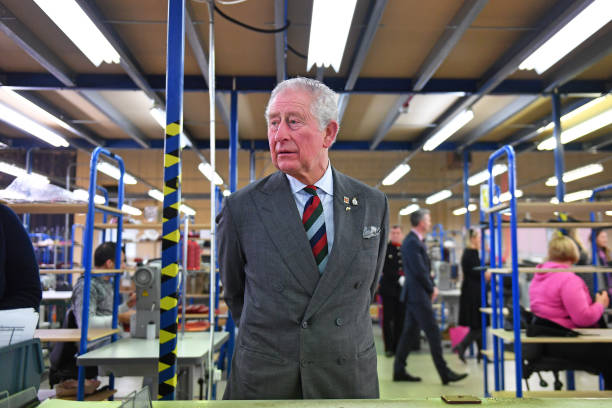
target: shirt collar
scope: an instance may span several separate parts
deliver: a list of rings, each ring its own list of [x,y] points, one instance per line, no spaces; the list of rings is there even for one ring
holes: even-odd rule
[[[323,176],[316,182],[314,184],[317,188],[321,190],[327,194],[333,197],[333,180],[331,166],[328,161],[327,168]],[[293,194],[294,194],[304,189],[307,185],[298,180],[289,174],[285,174],[290,184],[291,189]]]
[[[412,229],[412,233],[413,231],[417,236],[419,239],[419,240],[423,241],[423,237],[422,236],[416,229]]]

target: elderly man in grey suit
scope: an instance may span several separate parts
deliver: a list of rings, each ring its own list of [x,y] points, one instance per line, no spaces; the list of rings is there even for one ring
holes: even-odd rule
[[[242,189],[228,197],[218,219],[219,261],[225,299],[239,330],[224,399],[372,398],[379,397],[376,355],[369,309],[383,264],[387,241],[388,203],[383,193],[337,171],[329,162],[328,151],[338,132],[337,95],[321,82],[304,78],[295,78],[280,83],[273,91],[266,110],[269,145],[272,161],[279,171]]]

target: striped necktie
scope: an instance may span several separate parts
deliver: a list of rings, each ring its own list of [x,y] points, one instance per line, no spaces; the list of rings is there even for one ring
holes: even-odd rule
[[[328,246],[324,219],[323,208],[321,201],[317,194],[317,187],[308,184],[303,190],[311,195],[305,206],[302,219],[305,230],[311,246],[314,257],[320,273],[322,274],[327,263],[328,257]]]

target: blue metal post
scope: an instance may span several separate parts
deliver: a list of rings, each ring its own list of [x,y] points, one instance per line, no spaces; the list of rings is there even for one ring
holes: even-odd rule
[[[556,89],[551,96],[552,102],[552,120],[554,124],[554,135],[556,142],[556,146],[554,151],[555,165],[555,175],[557,179],[556,195],[559,202],[564,202],[565,190],[563,179],[562,179],[564,171],[564,148],[561,142],[561,132],[562,132],[560,120],[561,112],[561,108],[560,97]]]
[[[177,377],[176,372],[178,281],[178,275],[180,252],[179,210],[181,199],[181,158],[180,135],[182,131],[184,64],[184,40],[185,0],[168,0],[166,91],[166,130],[164,142],[164,189],[162,239],[162,270],[161,283],[159,354],[158,381],[158,400],[174,400]]]
[[[496,221],[495,231],[497,248],[496,249],[496,265],[499,269],[503,267],[503,256],[502,233],[502,218],[499,211],[494,214]],[[495,277],[497,280],[497,305],[493,306],[498,309],[497,316],[497,328],[504,328],[503,305],[503,291],[504,275],[500,274]],[[505,375],[504,352],[504,340],[500,338],[498,342],[499,351],[498,352],[500,364],[499,363],[500,383],[501,389],[505,389]],[[501,192],[498,185],[495,185],[495,195],[500,203]]]
[[[507,145],[494,152],[490,157],[488,163],[488,170],[492,175],[492,168],[495,160],[506,153],[508,160],[508,168],[509,190],[511,192],[510,209],[510,235],[512,270],[513,317],[514,347],[516,366],[515,376],[516,386],[516,397],[521,399],[523,395],[522,386],[522,358],[522,349],[520,335],[520,314],[519,293],[518,270],[517,228],[517,216],[515,191],[516,191],[516,163],[514,150],[511,146]],[[492,203],[493,178],[489,177],[489,196]]]
[[[229,168],[229,174],[230,192],[234,192],[237,188],[238,170],[237,160],[238,140],[238,95],[237,91],[231,91],[230,125],[230,129]]]
[[[467,232],[470,228],[470,211],[468,210],[469,204],[470,193],[469,186],[467,183],[469,176],[469,151],[465,150],[463,153],[463,196],[464,206],[467,210],[465,214],[465,227]]]
[[[495,219],[495,214],[491,212],[489,215],[489,249],[490,253],[489,262],[491,268],[496,268],[496,247],[495,242],[496,238]],[[500,391],[499,350],[499,338],[494,335],[492,339],[493,347],[494,386],[496,391]],[[497,280],[493,274],[490,280],[491,290],[491,308],[492,312],[491,319],[491,325],[492,329],[498,329],[497,312],[497,291],[496,286]],[[493,193],[494,189],[492,176],[489,179],[489,201],[491,208],[493,205]]]
[[[488,357],[484,354],[482,355],[483,363],[483,382],[484,396],[489,397],[490,395],[488,389]],[[481,269],[481,307],[486,309],[487,305],[486,283],[485,276],[485,270]],[[483,312],[481,315],[482,337],[482,350],[487,350],[487,315]],[[485,268],[485,239],[484,234],[485,230],[481,229],[482,234],[481,239],[481,259],[480,257],[481,268]],[[484,224],[485,215],[483,209],[480,207],[480,216],[481,224]]]

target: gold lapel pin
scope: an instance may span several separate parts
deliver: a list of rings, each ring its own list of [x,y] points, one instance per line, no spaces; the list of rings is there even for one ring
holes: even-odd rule
[[[347,206],[346,209],[347,212],[351,210],[351,207]]]
[[[352,204],[355,206],[359,205],[358,204],[358,202],[355,196],[354,198],[353,196],[352,200]]]
[[[346,196],[343,197],[344,203],[348,205],[349,203],[349,198]]]

